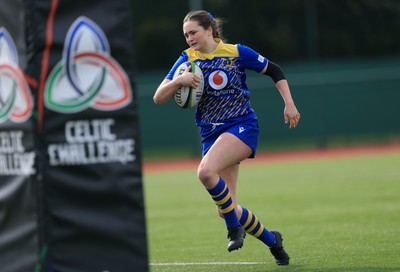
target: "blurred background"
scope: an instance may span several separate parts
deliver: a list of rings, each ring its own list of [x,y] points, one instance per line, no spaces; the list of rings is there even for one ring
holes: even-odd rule
[[[398,109],[400,98],[400,0],[287,0],[275,1],[203,0],[171,1],[153,0],[151,9],[146,1],[131,1],[134,8],[134,48],[136,56],[136,84],[138,89],[141,133],[144,159],[193,157],[200,155],[200,141],[194,121],[195,109],[185,110],[178,107],[172,100],[163,105],[156,105],[151,101],[154,92],[182,51],[188,47],[182,33],[182,19],[190,9],[204,9],[225,20],[223,34],[229,43],[240,43],[251,47],[269,59],[279,64],[284,69],[296,104],[302,116],[299,127],[290,131],[283,121],[284,104],[271,79],[253,72],[248,72],[248,85],[251,91],[251,100],[260,122],[260,152],[313,148],[326,148],[335,146],[391,143],[400,141],[400,115]]]

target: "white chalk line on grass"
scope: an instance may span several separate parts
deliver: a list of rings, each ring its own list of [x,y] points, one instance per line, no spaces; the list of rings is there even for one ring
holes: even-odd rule
[[[151,266],[189,266],[208,265],[257,265],[268,264],[268,262],[177,262],[173,263],[150,263]]]

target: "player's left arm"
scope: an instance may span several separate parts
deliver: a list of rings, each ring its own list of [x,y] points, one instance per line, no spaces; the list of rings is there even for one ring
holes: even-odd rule
[[[280,66],[271,61],[268,61],[266,66],[262,71],[262,73],[268,76],[273,80],[283,99],[285,104],[284,114],[284,118],[286,125],[289,121],[289,128],[296,128],[300,119],[300,114],[297,109],[293,100],[289,86],[283,71]]]

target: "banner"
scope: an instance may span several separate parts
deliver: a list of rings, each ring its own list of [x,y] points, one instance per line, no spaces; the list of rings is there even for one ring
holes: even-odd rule
[[[142,182],[137,99],[133,75],[132,9],[129,1],[121,0],[106,1],[70,0],[27,0],[27,41],[29,45],[27,74],[39,80],[34,94],[37,101],[39,151],[42,173],[44,208],[40,271],[66,271],[77,272],[102,271],[117,272],[148,271],[147,245]]]
[[[25,42],[23,28],[24,23],[22,1],[2,1],[0,12],[0,271],[5,272],[20,272],[33,271],[37,261],[38,243],[37,186],[35,176],[37,172],[35,165],[36,157],[34,147],[34,136],[32,120],[33,102],[31,91],[25,79],[21,66],[25,66]]]

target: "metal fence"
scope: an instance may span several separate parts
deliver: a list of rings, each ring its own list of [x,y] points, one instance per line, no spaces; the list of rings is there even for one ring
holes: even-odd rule
[[[287,76],[291,90],[297,106],[302,115],[302,119],[298,128],[294,130],[289,130],[283,121],[283,102],[272,81],[264,76],[252,72],[248,74],[248,85],[251,91],[251,103],[258,116],[260,125],[260,146],[272,150],[276,144],[282,147],[296,143],[304,142],[317,147],[325,147],[334,139],[341,139],[344,143],[348,140],[367,137],[371,140],[382,137],[400,137],[400,114],[397,109],[400,99],[400,57],[378,59],[342,60],[326,62],[302,63],[286,63],[281,64]],[[136,75],[139,98],[140,122],[144,155],[155,152],[165,150],[171,151],[188,150],[195,154],[199,154],[200,145],[197,127],[194,123],[194,109],[184,110],[177,107],[174,102],[170,101],[163,105],[153,105],[152,98],[155,90],[165,75],[167,71]]]

